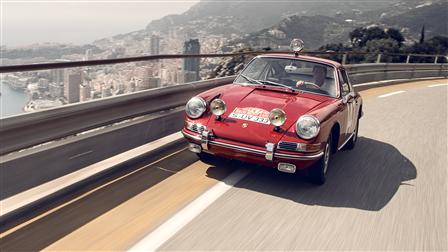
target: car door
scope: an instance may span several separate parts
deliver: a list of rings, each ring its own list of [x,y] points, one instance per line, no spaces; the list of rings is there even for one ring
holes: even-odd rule
[[[349,81],[348,75],[345,69],[341,68],[339,71],[340,88],[341,92],[342,102],[343,106],[345,106],[344,112],[345,124],[345,128],[340,132],[343,132],[344,137],[344,143],[351,137],[355,129],[356,125],[356,120],[354,119],[356,114],[355,95],[353,88]]]

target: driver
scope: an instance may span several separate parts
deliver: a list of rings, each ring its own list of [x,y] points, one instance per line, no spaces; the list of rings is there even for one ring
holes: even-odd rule
[[[320,87],[320,89],[326,92],[330,95],[335,95],[335,91],[333,81],[329,79],[327,79],[327,68],[324,66],[321,66],[317,65],[313,67],[313,82]]]
[[[314,83],[323,89],[324,89],[323,86],[325,83],[327,72],[327,71],[326,67],[316,65],[316,66],[313,67],[313,83]]]

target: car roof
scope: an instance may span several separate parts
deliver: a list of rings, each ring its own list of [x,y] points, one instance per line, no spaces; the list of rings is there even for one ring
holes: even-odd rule
[[[256,57],[264,57],[277,58],[296,59],[300,59],[306,61],[310,61],[318,63],[321,63],[333,66],[337,68],[341,68],[342,66],[341,64],[335,61],[330,60],[316,57],[306,56],[302,55],[296,56],[293,54],[263,54]]]

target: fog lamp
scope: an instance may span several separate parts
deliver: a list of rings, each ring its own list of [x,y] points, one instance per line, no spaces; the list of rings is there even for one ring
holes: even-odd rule
[[[285,123],[286,119],[286,115],[284,111],[280,109],[276,108],[277,109],[273,109],[269,114],[269,119],[270,123],[276,127],[280,127],[281,126]]]
[[[224,101],[220,99],[215,99],[211,102],[210,107],[210,109],[213,114],[218,117],[222,116],[225,113],[226,109],[226,105]]]

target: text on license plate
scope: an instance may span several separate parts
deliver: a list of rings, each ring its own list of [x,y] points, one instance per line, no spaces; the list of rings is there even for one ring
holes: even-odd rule
[[[258,123],[265,124],[269,125],[270,123],[268,116],[269,116],[269,112],[265,110],[257,108],[235,108],[234,111],[228,116],[231,118],[243,120],[250,121]]]

